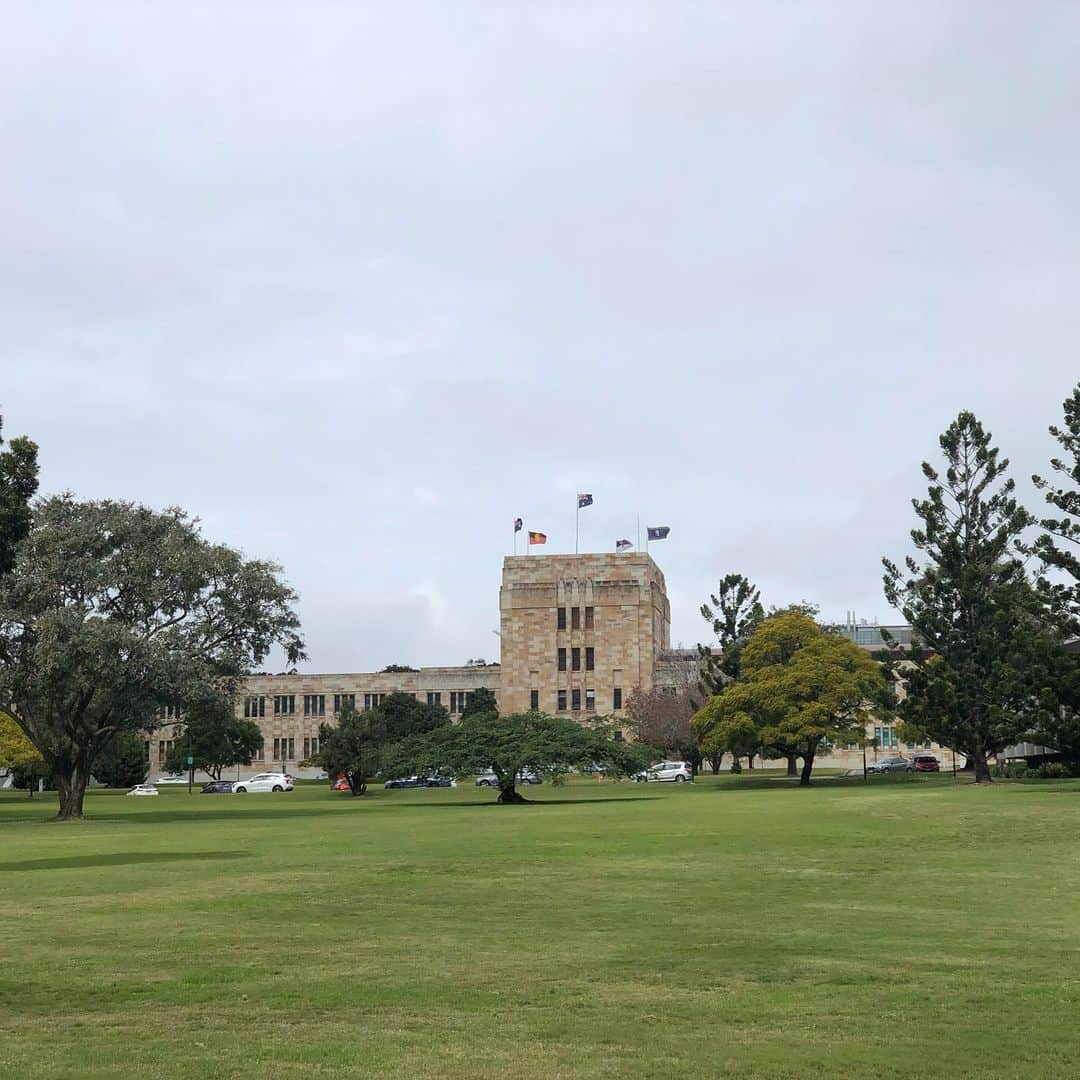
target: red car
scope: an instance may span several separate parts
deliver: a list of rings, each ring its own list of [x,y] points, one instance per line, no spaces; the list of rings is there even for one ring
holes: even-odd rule
[[[931,754],[915,754],[912,759],[913,769],[914,772],[940,772],[940,764],[937,758]]]

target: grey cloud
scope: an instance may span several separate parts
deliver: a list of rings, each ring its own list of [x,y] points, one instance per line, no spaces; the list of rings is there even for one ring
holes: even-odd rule
[[[299,591],[315,668],[369,668],[394,660],[434,663],[493,653],[499,568],[516,514],[549,533],[549,551],[572,550],[574,492],[592,490],[597,504],[581,514],[583,546],[607,549],[642,523],[672,525],[672,539],[653,548],[672,589],[675,640],[696,640],[700,597],[728,569],[753,573],[772,602],[813,598],[828,612],[886,616],[877,560],[905,545],[920,462],[960,407],[979,412],[1023,476],[1043,468],[1052,448],[1045,431],[1077,376],[1077,71],[1072,55],[1080,14],[1066,5],[833,4],[629,4],[530,9],[480,4],[175,6],[12,6],[0,55],[0,119],[10,166],[0,177],[4,237],[0,267],[0,364],[6,432],[28,431],[41,442],[45,487],[189,506],[210,534],[282,562]]]

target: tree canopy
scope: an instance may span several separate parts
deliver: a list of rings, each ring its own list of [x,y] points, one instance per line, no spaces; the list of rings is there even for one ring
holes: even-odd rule
[[[688,762],[696,772],[701,762],[701,752],[697,733],[690,721],[696,709],[695,700],[686,692],[668,692],[664,689],[654,688],[647,691],[636,689],[631,693],[626,706],[626,725],[636,741],[667,755],[675,756]]]
[[[22,730],[12,717],[0,709],[0,768],[9,769],[21,769],[44,762],[41,754],[25,735]]]
[[[760,597],[760,590],[742,573],[729,573],[720,580],[718,591],[709,597],[709,603],[701,604],[700,613],[710,626],[721,649],[721,656],[716,659],[710,646],[698,645],[705,668],[703,679],[707,693],[718,693],[726,681],[738,678],[740,673],[740,655],[742,647],[765,616]]]
[[[30,533],[18,546],[14,572],[0,579],[0,702],[43,756],[59,787],[61,819],[82,817],[85,789],[94,757],[103,744],[120,731],[152,731],[161,704],[182,705],[218,694],[231,697],[239,678],[259,664],[273,646],[281,647],[290,665],[304,656],[292,590],[281,580],[275,564],[245,559],[235,550],[203,540],[196,523],[176,508],[159,513],[135,504],[111,501],[83,502],[64,494],[37,503]]]
[[[165,759],[165,767],[170,773],[186,773],[188,756],[194,758],[194,768],[202,770],[216,780],[221,779],[223,769],[239,765],[249,765],[263,744],[263,736],[258,724],[251,720],[236,717],[233,699],[216,693],[211,696],[197,698],[188,705],[181,720],[175,727],[171,748]]]
[[[336,725],[322,724],[319,730],[319,751],[314,760],[324,768],[331,777],[344,776],[354,797],[365,793],[369,779],[380,770],[383,759],[383,751],[387,743],[387,723],[385,714],[379,709],[358,711],[349,703],[339,712]]]
[[[130,732],[118,732],[100,748],[91,766],[93,776],[101,783],[110,788],[127,788],[143,782],[148,770],[143,739]]]
[[[364,795],[369,779],[385,768],[414,767],[406,760],[397,748],[413,739],[435,731],[449,724],[449,714],[443,706],[420,701],[413,695],[396,691],[384,697],[377,707],[359,712],[350,704],[339,713],[336,725],[320,725],[320,749],[314,759],[332,776],[345,776],[353,796]]]
[[[7,450],[0,450],[0,575],[10,572],[14,566],[16,545],[29,533],[32,517],[30,502],[38,488],[37,445],[25,436],[10,440]],[[0,448],[5,442],[0,435]],[[0,417],[0,431],[2,431],[2,417]]]
[[[617,740],[617,726],[603,718],[586,725],[572,719],[531,712],[500,716],[494,710],[465,714],[457,724],[449,725],[401,745],[398,750],[406,760],[420,762],[433,771],[445,771],[459,776],[472,775],[490,769],[495,775],[498,788],[498,802],[506,804],[527,802],[515,789],[519,774],[528,769],[552,778],[561,776],[571,768],[599,765],[618,773],[630,773],[644,766],[647,756],[647,749]]]
[[[979,782],[990,780],[988,759],[1036,725],[1046,706],[1047,660],[1057,647],[1048,614],[1015,551],[1032,518],[1016,501],[1013,481],[1005,476],[1008,466],[977,417],[962,411],[939,440],[945,463],[944,475],[927,462],[922,467],[929,484],[927,498],[912,501],[922,526],[911,531],[912,542],[924,561],[905,559],[906,575],[895,563],[885,558],[885,597],[911,624],[915,641],[902,673],[891,663],[892,674],[904,681],[906,693],[899,706],[901,718],[928,732],[937,741],[965,754]]]
[[[721,693],[710,698],[693,719],[707,753],[717,741],[726,746],[733,740],[794,747],[804,763],[799,783],[809,785],[816,753],[823,744],[862,741],[868,705],[884,706],[888,699],[887,685],[876,661],[847,638],[827,632],[801,612],[786,612],[768,617],[758,626],[743,649],[741,679],[726,686]]]
[[[1049,430],[1064,452],[1063,457],[1051,459],[1051,469],[1065,479],[1060,487],[1036,475],[1032,479],[1045,494],[1046,501],[1062,515],[1041,519],[1040,524],[1047,531],[1035,542],[1035,549],[1047,567],[1060,571],[1068,580],[1065,584],[1047,585],[1059,607],[1064,610],[1073,621],[1072,629],[1074,633],[1080,630],[1080,512],[1080,383],[1064,403],[1064,427],[1051,426]]]

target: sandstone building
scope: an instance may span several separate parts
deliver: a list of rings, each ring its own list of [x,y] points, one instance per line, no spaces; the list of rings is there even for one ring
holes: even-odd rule
[[[700,659],[696,650],[670,649],[670,607],[663,573],[648,553],[530,555],[504,557],[499,598],[501,655],[499,664],[423,668],[407,671],[367,673],[254,675],[246,679],[237,701],[238,714],[256,720],[263,732],[265,746],[253,766],[303,772],[298,764],[317,752],[319,725],[331,722],[347,702],[359,710],[377,706],[384,695],[400,691],[443,706],[456,718],[475,689],[492,689],[504,714],[532,709],[579,718],[606,715],[621,719],[634,689],[697,694]],[[897,724],[868,718],[866,734],[872,741],[869,757],[924,748],[899,741]],[[159,728],[145,746],[150,769],[162,769],[178,717],[164,709]],[[861,769],[864,748],[853,744],[823,748],[818,757],[818,766]],[[884,647],[880,628],[852,623],[835,628],[871,651]],[[891,638],[909,644],[910,627],[888,627]]]
[[[246,679],[237,700],[238,714],[258,722],[265,738],[256,766],[269,767],[274,764],[299,773],[299,763],[317,751],[319,724],[330,722],[347,702],[359,710],[374,707],[386,693],[403,692],[447,708],[452,717],[460,714],[471,693],[482,687],[494,691],[503,713],[535,709],[572,716],[609,715],[621,717],[633,688],[651,689],[659,655],[669,644],[670,612],[664,576],[650,556],[640,553],[505,557],[500,593],[501,663],[484,666],[432,667],[403,672],[255,675]],[[160,726],[145,746],[151,769],[161,769],[172,742],[177,716],[163,709]]]
[[[551,713],[596,713],[620,716],[633,688],[651,689],[658,655],[669,646],[670,610],[663,574],[649,555],[637,553],[505,557],[500,596],[501,673],[501,708],[508,713],[536,709]]]

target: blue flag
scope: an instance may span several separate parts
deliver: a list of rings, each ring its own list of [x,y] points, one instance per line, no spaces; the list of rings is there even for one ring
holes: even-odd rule
[[[577,504],[579,509],[589,506],[593,504],[593,498],[592,494],[584,493],[579,493],[577,497],[578,501]]]
[[[647,538],[649,541],[662,540],[667,538],[671,527],[665,526],[660,527],[647,527]]]

